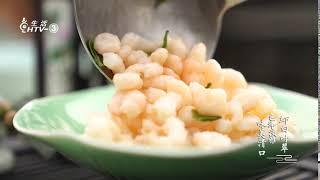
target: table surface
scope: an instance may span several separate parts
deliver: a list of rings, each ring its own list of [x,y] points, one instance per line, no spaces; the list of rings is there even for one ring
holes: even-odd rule
[[[104,176],[84,167],[79,166],[73,163],[65,158],[61,155],[57,153],[53,156],[48,159],[43,158],[40,154],[31,147],[25,148],[10,148],[13,149],[16,156],[16,164],[13,170],[7,173],[0,175],[0,180],[18,180],[27,179],[38,180],[36,179],[57,180],[65,179],[72,180],[74,179],[79,180],[88,180],[86,179],[95,180],[116,180],[110,176]],[[318,179],[318,154],[312,154],[286,169],[279,170],[279,171],[266,177],[262,178],[262,180],[314,180]]]

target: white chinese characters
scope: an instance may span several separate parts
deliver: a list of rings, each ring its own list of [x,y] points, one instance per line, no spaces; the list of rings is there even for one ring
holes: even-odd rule
[[[282,150],[285,155],[286,151],[288,151],[288,144],[287,146],[288,134],[287,136],[288,131],[287,122],[289,118],[287,117],[280,117],[280,123],[282,123],[281,131],[282,136],[280,136],[280,139],[282,142],[281,152]]]
[[[259,156],[265,156],[266,152],[265,149],[267,141],[270,144],[275,144],[277,141],[277,135],[279,139],[280,139],[282,155],[276,155],[273,157],[267,157],[267,159],[275,160],[276,163],[294,163],[298,160],[294,158],[290,154],[286,154],[288,150],[288,125],[289,117],[281,116],[277,119],[271,115],[266,119],[267,121],[257,122],[258,129],[259,128],[257,141],[259,149]],[[281,131],[280,132],[279,134],[276,133],[277,129]]]
[[[58,32],[59,28],[59,26],[55,23],[51,23],[48,28],[47,25],[48,21],[46,20],[36,21],[38,20],[32,20],[30,24],[28,24],[28,22],[24,16],[21,22],[19,27],[22,33],[30,33],[41,32],[48,31],[52,33],[54,33]]]
[[[259,127],[258,136],[258,145],[261,149],[260,151],[259,149],[259,154],[260,156],[264,156],[265,154],[265,149],[264,151],[265,147],[266,139],[264,132],[264,128],[268,127],[267,126],[261,122],[258,122],[257,125]]]

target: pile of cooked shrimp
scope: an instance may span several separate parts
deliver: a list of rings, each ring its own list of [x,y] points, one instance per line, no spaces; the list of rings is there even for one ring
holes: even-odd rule
[[[101,33],[94,38],[94,48],[102,57],[103,65],[112,70],[114,74],[113,81],[116,91],[108,105],[108,115],[103,125],[96,125],[94,120],[89,122],[86,129],[86,135],[103,140],[117,142],[129,142],[140,144],[167,146],[192,146],[211,149],[230,146],[232,142],[251,137],[256,137],[259,130],[257,123],[262,122],[267,126],[270,117],[276,119],[274,124],[276,133],[280,134],[282,126],[279,122],[280,116],[288,116],[285,112],[278,110],[276,105],[271,96],[263,89],[253,85],[248,85],[243,75],[238,71],[228,68],[222,68],[216,60],[206,58],[206,45],[200,42],[189,48],[181,38],[166,34],[162,43],[148,40],[134,33],[126,33],[121,40],[115,35],[108,33]],[[297,132],[294,122],[291,118],[287,122],[289,137]]]

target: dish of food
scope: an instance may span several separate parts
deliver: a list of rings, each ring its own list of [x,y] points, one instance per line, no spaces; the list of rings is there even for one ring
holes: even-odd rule
[[[270,160],[265,157],[281,154],[281,142],[277,140],[276,144],[266,144],[266,156],[259,156],[257,140],[234,144],[227,148],[213,149],[209,150],[197,147],[179,148],[169,148],[161,146],[140,145],[107,141],[98,141],[94,138],[84,135],[87,127],[87,122],[100,118],[103,125],[106,121],[106,102],[111,101],[116,89],[112,86],[88,89],[63,95],[38,99],[31,101],[18,111],[13,122],[15,128],[20,132],[38,141],[46,143],[65,156],[80,165],[92,168],[107,175],[111,174],[117,177],[126,177],[126,179],[175,179],[179,178],[186,179],[231,179],[247,179],[254,176],[253,180],[286,164],[276,164],[275,160]],[[298,159],[302,156],[316,150],[318,145],[317,108],[318,103],[317,99],[291,91],[261,84],[255,84],[267,91],[273,98],[279,109],[282,109],[296,117],[296,121],[300,134],[288,140],[288,153]]]
[[[56,150],[77,163],[90,167],[107,175],[128,179],[246,179],[250,178],[255,179],[284,165],[267,158],[281,153],[281,140],[274,143],[267,143],[265,148],[266,153],[263,157],[258,154],[260,149],[257,143],[258,123],[266,124],[270,115],[276,120],[274,129],[278,138],[283,135],[278,131],[283,128],[278,121],[280,116],[288,117],[286,112],[290,113],[288,124],[288,154],[297,159],[306,154],[316,150],[318,133],[317,122],[318,99],[290,91],[262,84],[248,84],[240,72],[230,69],[222,69],[216,60],[205,61],[205,46],[201,43],[189,48],[178,48],[183,46],[182,40],[177,38],[166,35],[162,43],[154,43],[129,32],[121,41],[111,34],[106,34],[109,44],[101,43],[99,48],[105,48],[113,51],[99,54],[99,49],[89,52],[95,52],[95,59],[99,65],[107,66],[114,71],[114,86],[95,88],[58,96],[41,98],[31,101],[18,111],[13,121],[13,125],[19,132],[52,146]],[[126,37],[130,45],[125,48],[128,53],[124,53],[123,41]],[[158,56],[159,51],[168,53],[168,57]],[[123,58],[124,54],[130,59],[129,63]],[[171,42],[176,42],[177,46],[172,46]],[[135,44],[129,39],[136,39]],[[171,55],[175,60],[168,60]],[[96,45],[92,40],[90,44]]]
[[[116,91],[107,108],[108,118],[98,118],[89,121],[85,130],[86,135],[101,141],[108,141],[170,147],[179,146],[186,147],[190,146],[208,149],[214,149],[228,147],[234,142],[238,142],[250,138],[256,138],[259,130],[258,123],[262,123],[267,126],[270,118],[274,118],[275,134],[281,139],[281,130],[284,126],[279,122],[282,117],[288,117],[287,127],[288,129],[287,136],[292,139],[298,132],[293,118],[285,112],[280,110],[270,95],[262,88],[248,84],[244,76],[238,71],[228,68],[222,68],[217,61],[206,57],[206,47],[202,42],[188,48],[181,38],[171,37],[167,31],[164,36],[162,44],[150,41],[134,33],[126,33],[121,40],[115,35],[108,33],[102,33],[96,36],[94,43],[95,51],[103,57],[99,60],[114,73],[113,81]],[[266,137],[269,130],[265,128]]]

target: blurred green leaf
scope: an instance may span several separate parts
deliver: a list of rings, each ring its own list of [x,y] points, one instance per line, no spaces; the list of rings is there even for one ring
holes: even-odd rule
[[[168,42],[168,38],[169,30],[166,30],[163,40],[163,43],[162,48],[166,48],[168,43],[167,40]]]
[[[104,67],[103,63],[103,59],[102,55],[98,54],[98,53],[94,48],[94,40],[92,39],[90,39],[86,42],[88,43],[86,43],[90,53],[92,56],[96,64],[100,67]]]
[[[221,116],[215,115],[211,116],[198,114],[200,113],[196,110],[194,108],[192,111],[192,117],[197,120],[200,121],[206,122],[207,121],[212,121],[216,120],[221,119]]]
[[[155,2],[154,7],[157,8],[167,0],[155,0]]]

